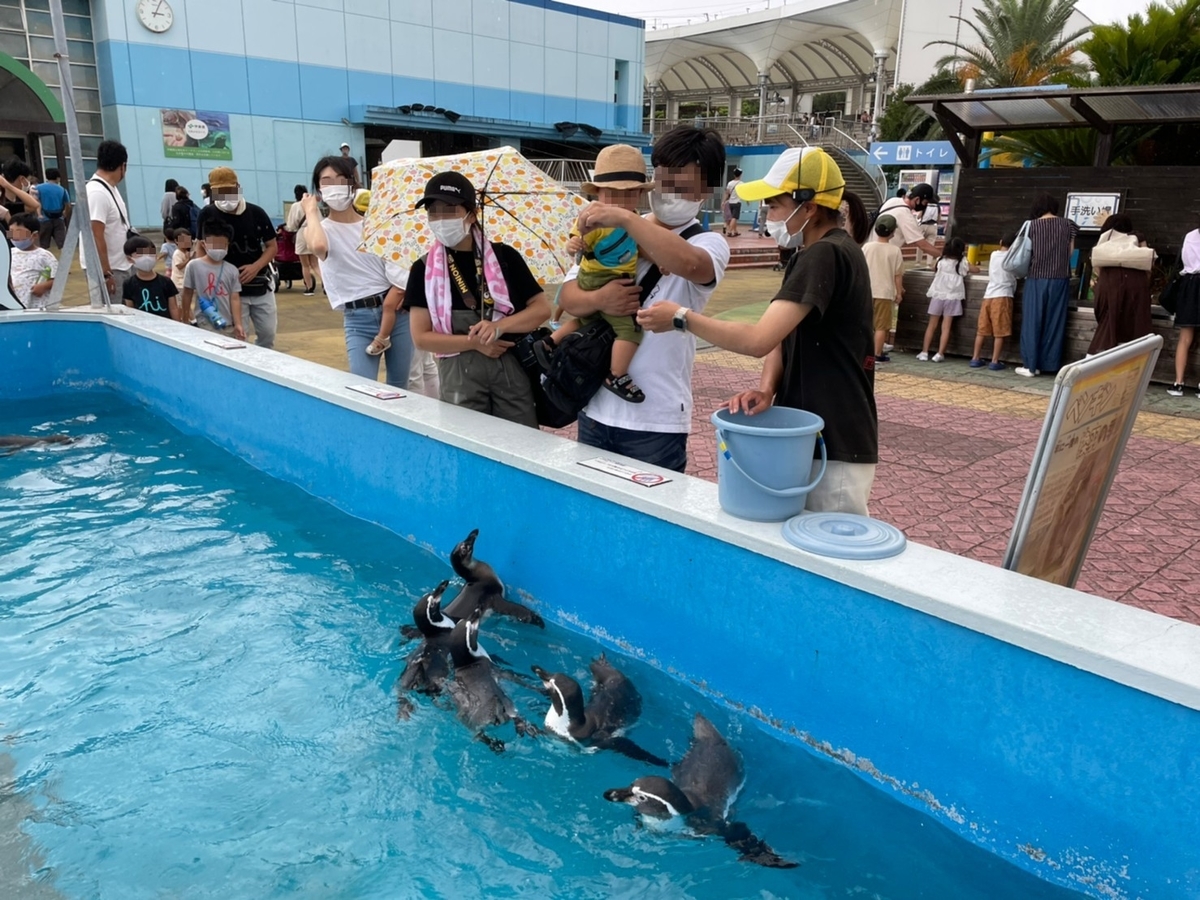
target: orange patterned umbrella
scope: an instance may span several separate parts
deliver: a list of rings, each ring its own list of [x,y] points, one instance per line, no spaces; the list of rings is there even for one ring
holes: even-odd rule
[[[372,171],[371,200],[364,226],[364,249],[407,268],[426,253],[434,239],[427,228],[425,211],[415,209],[416,202],[423,196],[425,184],[436,173],[451,170],[464,174],[477,189],[480,221],[487,239],[511,245],[522,254],[536,278],[543,283],[561,280],[574,261],[566,249],[570,231],[586,201],[550,178],[510,146],[497,149],[450,156],[402,159],[384,163]]]

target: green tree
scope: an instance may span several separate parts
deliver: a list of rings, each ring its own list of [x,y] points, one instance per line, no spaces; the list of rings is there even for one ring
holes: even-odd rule
[[[982,6],[974,9],[975,20],[952,16],[973,32],[979,43],[971,44],[948,40],[931,41],[927,46],[949,46],[955,51],[937,60],[936,68],[953,68],[961,81],[974,78],[978,88],[1027,86],[1082,79],[1088,70],[1074,58],[1076,41],[1091,29],[1085,28],[1067,32],[1067,24],[1075,8],[1075,0],[982,0]]]
[[[846,95],[844,91],[834,91],[817,94],[813,97],[812,109],[814,113],[821,114],[835,111],[840,115],[844,111],[846,102]]]
[[[910,141],[945,140],[944,131],[936,119],[921,109],[903,102],[906,96],[917,95],[954,93],[961,89],[956,76],[948,70],[941,70],[924,83],[916,87],[906,84],[895,86],[880,122],[880,141]]]

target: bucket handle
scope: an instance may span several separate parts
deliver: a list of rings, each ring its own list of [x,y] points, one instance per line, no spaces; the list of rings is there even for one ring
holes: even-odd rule
[[[734,458],[728,447],[723,430],[718,428],[717,433],[719,444],[719,448],[727,461],[744,477],[755,486],[764,492],[772,496],[782,498],[794,498],[808,493],[818,484],[825,473],[827,465],[827,450],[822,434],[818,432],[816,441],[820,450],[821,460],[820,470],[809,485],[785,489],[774,489],[764,485],[747,473]]]

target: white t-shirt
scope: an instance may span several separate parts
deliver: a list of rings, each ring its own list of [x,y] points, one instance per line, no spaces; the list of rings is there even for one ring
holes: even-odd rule
[[[901,246],[925,240],[925,235],[918,222],[914,212],[907,204],[903,198],[893,197],[887,201],[880,207],[879,215],[890,214],[896,219],[898,226],[892,238],[891,243]]]
[[[989,265],[989,280],[984,295],[984,299],[999,297],[1014,298],[1016,289],[1017,277],[1003,268],[1003,263],[1008,254],[1008,250],[996,250],[991,255]]]
[[[177,289],[182,292],[184,285],[184,276],[187,264],[192,258],[190,251],[185,251],[177,248],[169,261],[169,274]]]
[[[957,261],[946,257],[938,260],[935,276],[926,295],[931,298],[964,300],[966,296],[965,291],[965,278],[969,276],[969,262],[965,259]]]
[[[394,286],[403,289],[407,283],[408,272],[375,254],[359,250],[363,239],[363,223],[361,219],[351,223],[339,223],[326,218],[321,221],[329,245],[326,259],[320,262],[320,270],[332,309],[339,310],[347,303],[377,295]]]
[[[690,432],[693,402],[691,380],[695,349],[695,336],[675,330],[658,334],[646,332],[630,366],[629,375],[647,397],[642,404],[630,403],[603,389],[597,392],[584,411],[588,417],[602,424],[636,431],[677,434]],[[710,285],[697,285],[677,275],[666,275],[661,278],[643,305],[648,307],[661,300],[673,302],[697,312],[702,311],[722,277],[730,258],[729,244],[720,233],[704,232],[689,239],[689,243],[706,251],[712,259],[715,277]],[[637,276],[639,281],[649,269],[650,262],[639,258]],[[579,272],[576,265],[564,280],[574,280]],[[690,222],[672,230],[677,234],[694,224]]]
[[[127,239],[128,221],[128,213],[123,199],[118,189],[93,177],[86,185],[89,211],[91,221],[103,223],[104,229],[104,239],[107,246],[108,259],[106,269],[114,271],[129,271],[132,267],[132,263],[124,253],[124,245]]]
[[[36,246],[28,250],[12,249],[10,274],[13,287],[19,300],[27,307],[33,306],[31,290],[41,279],[45,269],[49,267],[51,279],[55,277],[57,268],[57,261],[51,252]],[[43,295],[43,300],[49,302],[49,293]]]

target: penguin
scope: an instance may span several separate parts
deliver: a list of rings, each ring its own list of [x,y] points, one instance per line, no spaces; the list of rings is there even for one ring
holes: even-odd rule
[[[504,752],[504,742],[486,734],[482,729],[512,721],[519,735],[532,737],[539,733],[537,728],[519,716],[512,701],[497,683],[495,668],[487,652],[478,642],[478,629],[485,610],[478,606],[468,617],[458,622],[451,633],[450,650],[455,669],[453,679],[447,682],[447,689],[454,703],[461,721],[476,732],[477,738],[495,752]]]
[[[457,621],[467,619],[476,608],[481,609],[485,614],[490,611],[544,628],[546,624],[537,613],[504,597],[505,587],[490,565],[474,558],[474,547],[479,531],[475,529],[453,549],[450,557],[452,568],[466,583],[458,595],[444,610],[444,614]]]
[[[545,719],[546,730],[582,746],[612,750],[648,764],[664,767],[670,765],[667,761],[650,753],[622,735],[640,717],[642,701],[637,689],[627,677],[608,662],[603,654],[590,662],[593,684],[591,698],[585,706],[581,687],[575,679],[563,673],[550,673],[536,665],[531,667],[549,693],[551,704]]]
[[[69,444],[74,443],[76,439],[63,433],[43,436],[0,435],[0,450],[4,451],[3,455],[9,455],[21,449],[33,446],[51,444]]]
[[[408,719],[413,711],[412,701],[406,694],[413,692],[435,696],[441,693],[444,682],[449,676],[449,645],[454,622],[441,613],[439,600],[449,584],[449,580],[444,580],[431,591],[420,598],[412,613],[421,645],[409,655],[398,683],[399,693],[398,718]]]
[[[795,868],[798,864],[779,857],[765,842],[753,835],[744,823],[728,821],[729,812],[744,782],[742,760],[708,719],[698,713],[694,717],[692,738],[685,757],[671,768],[671,780],[658,776],[646,776],[635,780],[629,787],[610,789],[603,794],[607,801],[631,805],[648,823],[683,823],[696,833],[717,835],[740,854],[742,860],[772,868]]]

